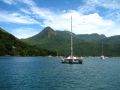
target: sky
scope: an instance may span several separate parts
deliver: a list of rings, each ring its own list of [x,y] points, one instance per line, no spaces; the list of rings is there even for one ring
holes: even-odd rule
[[[70,31],[70,19],[72,15],[73,21],[73,33],[78,34],[90,34],[94,33],[103,34],[107,36],[108,37],[116,35],[120,35],[120,0],[0,0],[0,27],[1,27],[18,38],[27,38],[32,36],[40,32],[46,27],[49,26],[55,30],[59,30],[63,31],[66,30]]]

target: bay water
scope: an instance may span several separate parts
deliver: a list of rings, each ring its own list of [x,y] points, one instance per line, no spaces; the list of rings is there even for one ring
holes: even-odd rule
[[[60,58],[54,57],[0,57],[0,90],[120,90],[120,58],[109,58],[102,60],[98,58],[94,58],[92,57],[88,58],[84,58],[83,63],[84,64],[62,64],[60,60]]]

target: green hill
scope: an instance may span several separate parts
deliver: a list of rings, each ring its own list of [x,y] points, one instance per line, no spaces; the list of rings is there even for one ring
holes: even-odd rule
[[[81,56],[81,55],[84,56],[100,56],[101,54],[101,44],[103,41],[104,51],[104,55],[109,56],[120,56],[120,44],[119,46],[118,41],[120,40],[120,36],[119,38],[118,36],[116,41],[116,35],[115,37],[111,37],[107,38],[105,35],[93,34],[83,34],[77,35],[73,33],[73,40],[74,48],[73,46],[74,51],[74,55]],[[57,31],[54,30],[50,27],[46,27],[46,28],[36,35],[32,37],[22,40],[23,41],[31,45],[34,45],[40,48],[44,48],[50,50],[54,50],[60,55],[70,55],[70,37],[71,33],[68,31],[61,31],[57,30]],[[117,40],[117,43],[112,43],[115,42],[116,42]]]
[[[80,39],[81,39],[88,42],[98,42],[104,39],[106,39],[106,36],[104,35],[100,35],[96,33],[92,34],[82,34],[78,35]]]
[[[120,44],[120,35],[115,35],[117,36],[112,36],[107,38],[103,40],[105,42],[103,43],[114,44]]]
[[[47,55],[52,54],[53,55],[57,53],[44,49],[41,49],[34,46],[29,45],[16,38],[16,37],[9,33],[4,30],[5,29],[0,28],[0,56],[9,55],[13,55],[11,56],[15,55],[28,56],[44,55]]]

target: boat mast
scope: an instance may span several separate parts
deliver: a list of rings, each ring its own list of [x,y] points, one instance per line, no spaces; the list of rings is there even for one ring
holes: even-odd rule
[[[101,53],[103,57],[103,41],[102,43],[102,52]]]
[[[72,31],[72,15],[71,17],[71,57],[73,57],[73,42]]]

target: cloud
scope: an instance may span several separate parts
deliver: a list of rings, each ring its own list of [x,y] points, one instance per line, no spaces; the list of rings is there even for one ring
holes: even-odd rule
[[[55,16],[53,15],[55,15],[54,12],[53,12],[50,10],[45,8],[41,8],[37,6],[35,2],[31,0],[22,0],[21,2],[27,5],[29,8],[28,10],[24,10],[24,12],[30,12],[31,10],[32,14],[32,15],[36,16],[36,18],[49,19],[54,19],[51,15]],[[22,11],[23,11],[23,10],[22,9]]]
[[[106,18],[110,19],[116,22],[119,22],[120,24],[120,17],[119,19],[120,13],[120,0],[86,0],[85,3],[85,5],[79,7],[78,10],[81,12],[86,14],[87,13],[91,13],[95,12],[93,13],[97,12],[101,14],[102,13],[104,13],[103,17]],[[99,10],[100,7],[102,11]]]
[[[25,14],[17,13],[12,13],[4,12],[0,12],[0,21],[5,22],[13,23],[28,24],[37,24],[43,26],[41,27],[51,26],[53,29],[58,30],[69,30],[70,32],[71,23],[70,25],[71,20],[70,22],[71,14],[73,18],[73,32],[77,34],[88,34],[95,33],[104,34],[108,36],[116,35],[120,34],[119,30],[120,30],[119,24],[118,22],[120,21],[119,16],[120,18],[120,7],[119,3],[120,3],[118,0],[97,0],[85,0],[83,5],[79,6],[81,7],[76,7],[76,9],[74,10],[70,10],[54,11],[47,8],[43,8],[38,6],[37,5],[33,0],[18,0],[17,2],[23,3],[27,6],[20,9],[20,11]],[[33,32],[34,33],[34,29],[29,28],[29,29],[23,28],[21,29],[16,29],[14,33],[17,37],[22,38],[20,37],[26,38],[33,34],[29,34],[29,32]],[[103,16],[99,12],[99,9],[96,7],[101,7],[107,9],[106,14],[107,15]],[[23,30],[24,33],[18,34],[16,34],[17,30],[20,32]],[[41,21],[40,23],[36,20],[40,20]],[[15,0],[10,0],[13,1]],[[24,34],[26,35],[23,35]]]
[[[20,10],[21,12],[29,15],[32,14],[29,10],[22,8]]]
[[[85,2],[87,7],[87,5],[92,6],[99,6],[109,9],[120,9],[120,4],[119,6],[120,1],[118,0],[88,0],[86,1]]]
[[[15,36],[20,39],[27,38],[37,34],[41,31],[37,30],[34,30],[33,28],[18,28],[20,29],[15,29],[10,32]]]
[[[43,27],[47,26],[51,26],[53,29],[58,30],[70,30],[70,20],[71,14],[73,17],[73,32],[77,34],[89,34],[93,33],[106,34],[108,36],[110,36],[116,34],[120,34],[119,32],[118,32],[120,28],[116,22],[109,18],[104,18],[102,15],[101,17],[97,11],[96,7],[99,6],[106,8],[113,9],[117,9],[119,8],[118,3],[114,0],[110,4],[110,0],[106,1],[102,0],[89,0],[84,3],[86,4],[81,7],[77,8],[77,10],[65,10],[65,12],[61,11],[58,12],[49,10],[50,9],[42,8],[37,6],[36,3],[31,0],[24,0],[26,1],[22,1],[31,9],[28,10],[31,10],[32,14],[41,19],[43,19],[42,24]],[[93,13],[83,14],[87,12],[91,12]],[[117,6],[114,6],[115,5]],[[111,32],[113,33],[110,33]]]
[[[84,15],[76,11],[70,11],[68,12],[60,15],[56,15],[54,18],[56,19],[52,20],[45,20],[43,26],[50,26],[55,29],[60,30],[70,30],[70,18],[72,14],[73,20],[73,32],[77,34],[87,34],[85,33],[89,34],[93,33],[106,34],[108,36],[110,36],[110,34],[106,32],[108,31],[112,29],[114,29],[112,28],[116,25],[115,24],[114,22],[110,20],[106,20],[101,17],[98,13],[88,14],[90,15]],[[105,32],[107,33],[104,33]]]
[[[10,5],[15,3],[15,0],[2,0],[3,2]]]
[[[39,22],[34,19],[33,19],[29,16],[25,15],[25,16],[19,13],[12,13],[4,12],[0,12],[0,21],[3,22],[12,23],[25,24],[39,24]]]
[[[19,2],[21,2],[30,6],[36,6],[36,3],[32,0],[19,0]]]

